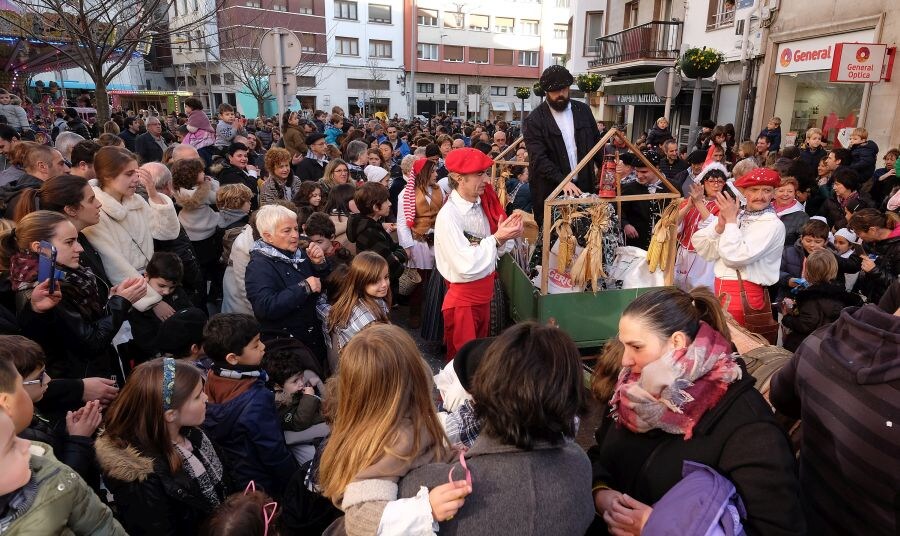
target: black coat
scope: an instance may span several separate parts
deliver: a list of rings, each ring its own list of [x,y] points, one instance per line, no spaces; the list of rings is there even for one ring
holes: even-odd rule
[[[297,177],[302,181],[317,181],[324,177],[324,165],[320,164],[317,160],[308,157],[303,159],[297,167]]]
[[[249,188],[253,194],[251,201],[251,212],[259,208],[259,196],[257,179],[251,176],[241,169],[235,166],[229,164],[225,164],[219,174],[218,179],[220,185],[233,184],[243,184]]]
[[[331,269],[330,264],[313,265],[304,252],[301,262],[294,264],[285,259],[267,255],[257,250],[251,252],[245,276],[245,284],[247,297],[253,308],[254,314],[260,323],[263,340],[292,337],[301,341],[324,363],[327,358],[321,325],[315,308],[319,293],[308,293],[306,285],[301,285],[308,277],[315,276],[321,279],[328,275]]]
[[[395,284],[404,270],[407,259],[405,252],[398,244],[394,242],[390,235],[384,228],[382,224],[369,217],[356,214],[350,214],[347,229],[347,239],[356,245],[357,253],[364,251],[372,251],[383,257],[388,262],[390,280]]]
[[[76,306],[63,295],[63,299],[50,311],[43,313],[33,312],[30,303],[31,289],[16,292],[18,319],[24,335],[41,345],[47,357],[46,369],[52,378],[67,378],[108,377],[119,372],[116,353],[111,343],[113,338],[126,320],[131,303],[123,297],[116,295],[108,298],[104,312],[92,317],[85,317]]]
[[[75,117],[67,122],[67,126],[66,130],[80,135],[87,140],[91,140],[93,137],[90,131],[87,126],[84,122],[80,117]]]
[[[781,323],[792,331],[784,337],[783,345],[786,350],[795,351],[806,337],[817,329],[836,320],[844,308],[854,306],[862,306],[862,299],[858,295],[846,291],[843,285],[825,283],[810,286],[796,295],[796,303],[792,311],[783,317]]]
[[[622,203],[622,212],[621,223],[623,228],[629,224],[635,227],[639,235],[636,239],[626,238],[627,245],[647,250],[649,245],[653,230],[653,223],[658,220],[664,207],[665,200],[645,200],[643,201],[630,201]],[[649,190],[647,186],[636,181],[621,186],[621,196],[645,194],[649,194]]]
[[[2,211],[2,217],[10,220],[14,220],[14,215],[17,204],[22,191],[28,188],[39,189],[43,185],[43,181],[29,174],[25,174],[21,178],[3,186],[0,190],[0,211]]]
[[[149,131],[140,135],[135,138],[135,152],[138,156],[140,164],[150,162],[162,162],[163,150]]]
[[[690,167],[688,163],[680,157],[676,159],[674,163],[670,163],[667,158],[663,157],[657,167],[676,188],[680,188],[682,183],[684,182],[684,177],[676,183],[676,179],[679,175]]]
[[[127,149],[133,152],[135,151],[135,142],[138,135],[132,132],[128,129],[124,129],[126,130],[122,130],[118,136],[122,139]]]
[[[867,253],[876,255],[875,266],[870,272],[861,272],[854,289],[862,294],[871,303],[877,303],[900,274],[900,235],[895,237],[871,243],[865,243],[864,248]]]
[[[546,100],[525,118],[523,125],[523,131],[530,162],[529,167],[529,181],[531,186],[535,220],[540,225],[543,220],[545,200],[571,171],[565,144],[560,130]],[[570,101],[575,133],[575,141],[579,162],[600,141],[601,137],[591,110],[586,104],[574,100]],[[582,192],[596,193],[597,175],[594,166],[586,165],[579,173],[574,182]],[[603,153],[599,150],[594,159],[597,168],[601,167],[603,162]]]
[[[873,140],[869,140],[864,143],[851,146],[850,149],[851,157],[849,166],[857,172],[861,181],[865,181],[873,176],[876,166],[879,149]]]
[[[802,149],[800,153],[800,160],[810,166],[811,170],[815,171],[822,158],[826,157],[828,153],[821,145],[817,150],[811,150],[808,148]]]
[[[635,433],[615,423],[609,415],[604,418],[595,435],[597,443],[587,451],[593,466],[593,484],[602,483],[617,491],[625,493],[646,504],[652,505],[681,480],[683,462],[687,460],[698,462],[711,467],[733,482],[747,509],[748,519],[744,526],[750,535],[796,535],[804,533],[804,519],[800,509],[799,492],[795,462],[786,435],[776,422],[768,403],[754,388],[754,378],[744,370],[743,378],[731,385],[722,399],[696,422],[691,440],[655,429],[645,433]]]

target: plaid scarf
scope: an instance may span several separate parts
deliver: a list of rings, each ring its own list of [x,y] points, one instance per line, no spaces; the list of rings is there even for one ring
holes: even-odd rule
[[[672,350],[657,360],[645,366],[640,373],[633,373],[629,366],[621,371],[613,397],[610,401],[611,415],[615,421],[635,433],[643,433],[653,429],[659,429],[672,434],[683,434],[685,440],[691,439],[694,427],[704,414],[715,406],[725,394],[730,384],[740,379],[742,372],[731,351],[731,343],[706,323],[701,321],[701,326],[692,344],[686,348]]]
[[[58,282],[65,301],[75,306],[83,317],[93,319],[100,315],[105,309],[106,297],[100,295],[99,288],[95,277],[90,268],[83,266],[73,269],[58,265],[60,278]],[[38,266],[38,255],[34,253],[16,253],[11,257],[9,275],[13,290],[27,290],[37,286]]]

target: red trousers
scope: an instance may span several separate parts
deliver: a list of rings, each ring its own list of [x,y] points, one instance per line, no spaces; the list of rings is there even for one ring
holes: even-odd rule
[[[745,318],[741,300],[740,289],[740,283],[736,280],[723,280],[716,277],[714,285],[715,294],[720,297],[721,304],[725,307],[727,302],[727,310],[741,326],[745,326]],[[744,280],[743,285],[750,306],[756,309],[762,308],[764,304],[764,286]]]
[[[449,307],[442,311],[444,321],[445,337],[445,342],[447,349],[446,359],[448,362],[454,358],[459,349],[466,343],[477,338],[483,338],[488,335],[490,322],[490,302],[479,305]]]

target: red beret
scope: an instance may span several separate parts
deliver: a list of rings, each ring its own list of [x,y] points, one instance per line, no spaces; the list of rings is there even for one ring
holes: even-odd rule
[[[774,170],[767,168],[755,168],[750,171],[739,179],[733,183],[735,187],[742,188],[746,188],[756,186],[770,186],[776,188],[780,186],[781,180],[780,175]]]
[[[416,176],[420,173],[425,164],[425,163],[429,161],[427,158],[420,158],[414,162],[412,167],[413,175]]]
[[[445,166],[448,171],[463,174],[481,173],[492,166],[493,160],[482,152],[473,148],[459,148],[450,151],[445,159]]]

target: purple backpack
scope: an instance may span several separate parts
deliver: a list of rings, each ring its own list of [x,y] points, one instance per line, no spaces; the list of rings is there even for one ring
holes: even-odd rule
[[[747,517],[743,503],[734,486],[729,480],[708,466],[686,460],[683,465],[683,478],[653,505],[653,510],[643,529],[642,536],[739,536],[745,534],[740,520]]]

